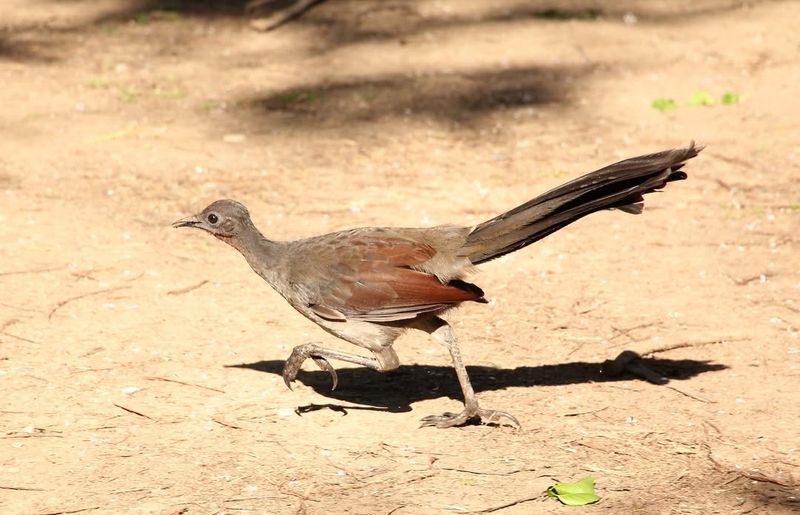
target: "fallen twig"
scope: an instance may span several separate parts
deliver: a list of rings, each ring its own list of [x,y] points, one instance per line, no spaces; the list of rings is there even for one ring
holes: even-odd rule
[[[694,347],[707,345],[720,344],[737,341],[747,340],[750,338],[742,337],[737,338],[724,338],[694,342],[684,342],[658,347],[642,353],[642,356],[650,356],[659,353],[684,348]]]
[[[24,270],[5,272],[0,272],[0,276],[17,275],[21,274],[25,274],[42,273],[52,271],[60,270],[64,267],[54,267],[50,268],[44,268],[36,269]]]
[[[489,472],[466,469],[457,468],[449,467],[435,467],[435,469],[442,470],[466,473],[476,475],[504,476],[513,475],[522,472],[530,472],[535,471],[535,469],[525,468],[520,469],[516,469],[504,472]]]
[[[588,308],[584,309],[580,311],[576,311],[578,303],[573,304],[572,309],[573,313],[577,315],[583,315],[587,314],[601,306],[607,303],[605,301],[600,301]]]
[[[216,418],[212,417],[211,420],[223,426],[234,429],[246,429],[242,427],[226,423]]]
[[[33,438],[63,438],[63,435],[59,434],[37,432],[35,433],[11,433],[1,436],[0,435],[0,439],[10,439]]]
[[[618,333],[608,338],[609,341],[613,340],[623,335],[628,337],[633,341],[637,340],[630,333],[635,330],[650,327],[658,324],[661,320],[652,320],[654,321],[647,322],[640,324],[627,328],[619,328],[612,326],[612,329]]]
[[[665,385],[666,387],[683,395],[698,401],[706,403],[712,403],[717,402],[700,396],[698,394],[693,394],[683,390],[671,385]]]
[[[0,490],[5,490],[26,491],[46,491],[45,489],[39,488],[21,487],[0,485]]]
[[[145,275],[145,272],[143,271],[138,274],[138,275],[131,277],[123,279],[123,280],[127,282],[131,282],[139,279]]]
[[[35,341],[30,339],[19,336],[9,332],[3,331],[4,332],[0,332],[0,334],[2,334],[16,339],[22,341],[35,344],[40,342]]]
[[[129,493],[134,493],[146,491],[150,491],[150,489],[146,488],[135,488],[131,489],[115,490],[108,493],[111,495],[117,495]]]
[[[138,416],[146,418],[150,420],[154,420],[153,418],[145,414],[135,410],[128,408],[116,403],[113,403],[113,405],[125,411]]]
[[[784,487],[789,487],[794,486],[776,479],[772,478],[760,473],[752,473],[745,471],[739,470],[738,473],[742,476],[753,481],[769,483]]]
[[[70,514],[84,512],[84,511],[97,510],[101,507],[97,506],[95,507],[91,507],[72,510],[61,510],[49,512],[40,513],[37,515],[55,515]]]
[[[74,271],[70,273],[79,280],[82,279],[88,279],[96,281],[97,280],[93,275],[94,273],[99,272],[106,271],[111,269],[111,267],[107,267],[99,269],[90,269],[82,271]]]
[[[767,278],[771,278],[775,275],[771,273],[761,273],[755,275],[743,278],[736,278],[731,275],[726,274],[729,279],[737,286],[743,286],[755,281],[760,281],[764,282]]]
[[[597,409],[585,411],[577,412],[572,412],[563,414],[562,416],[567,417],[578,416],[582,415],[593,414],[608,409],[609,406],[604,406],[604,407]]]
[[[201,385],[163,377],[152,376],[154,377],[147,377],[146,380],[162,381],[174,383],[183,385],[187,386],[191,386],[212,391],[220,393],[226,393],[222,390],[218,389]]]
[[[38,342],[7,332],[6,329],[11,326],[19,322],[19,320],[12,318],[3,323],[0,327],[0,334],[1,334],[29,343],[38,343]]]
[[[598,451],[608,453],[624,456],[632,457],[633,455],[628,453],[604,447],[599,445],[589,444],[585,442],[573,441],[569,443],[572,444],[577,445]],[[603,435],[596,435],[599,436],[605,436]]]
[[[178,289],[167,291],[167,295],[181,295],[189,292],[201,287],[209,282],[208,280],[204,280],[196,284],[186,287]]]
[[[462,513],[489,513],[498,511],[507,508],[528,502],[536,500],[540,500],[546,495],[542,493],[534,496],[523,498],[500,505],[479,510],[468,511]]]
[[[101,294],[124,289],[130,288],[130,286],[119,286],[97,291],[85,293],[83,294],[68,298],[57,303],[53,308],[48,315],[48,320],[51,320],[56,311],[72,301],[78,300],[87,297]]]

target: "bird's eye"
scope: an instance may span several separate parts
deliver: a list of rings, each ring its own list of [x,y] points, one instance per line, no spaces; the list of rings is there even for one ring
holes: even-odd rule
[[[212,213],[207,216],[208,223],[215,224],[218,222],[218,217],[216,214]]]

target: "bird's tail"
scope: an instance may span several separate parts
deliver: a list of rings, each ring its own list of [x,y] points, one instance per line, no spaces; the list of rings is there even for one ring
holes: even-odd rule
[[[664,188],[668,182],[686,179],[687,175],[681,169],[686,161],[698,155],[702,148],[692,143],[686,148],[674,149],[624,160],[587,174],[555,188],[513,209],[475,227],[468,236],[461,253],[474,264],[479,264],[496,258],[524,247],[591,213],[606,209],[618,209],[628,213],[639,214],[643,208],[643,195]]]

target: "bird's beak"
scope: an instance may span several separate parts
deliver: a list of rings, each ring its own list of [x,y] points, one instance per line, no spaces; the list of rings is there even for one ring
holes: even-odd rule
[[[176,221],[172,223],[173,228],[188,227],[193,227],[199,225],[201,222],[197,215],[192,215]]]

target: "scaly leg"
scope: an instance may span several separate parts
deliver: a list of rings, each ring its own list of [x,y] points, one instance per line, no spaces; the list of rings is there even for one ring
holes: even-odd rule
[[[480,408],[460,353],[453,330],[447,322],[437,316],[421,321],[416,327],[427,332],[434,338],[443,344],[449,351],[456,374],[464,396],[465,409],[459,413],[453,413],[447,412],[441,415],[433,415],[422,418],[422,426],[435,426],[441,428],[447,428],[462,425],[474,417],[489,421],[497,421],[502,418],[506,418],[519,427],[519,421],[507,412]]]
[[[325,348],[313,343],[308,343],[294,348],[284,367],[282,375],[287,386],[291,390],[291,382],[295,380],[296,376],[305,360],[311,357],[321,369],[330,373],[332,377],[332,390],[338,386],[338,375],[333,367],[327,359],[335,359],[367,367],[379,371],[388,371],[399,367],[399,360],[395,352],[390,346],[374,352],[374,357],[366,357],[359,355]]]

